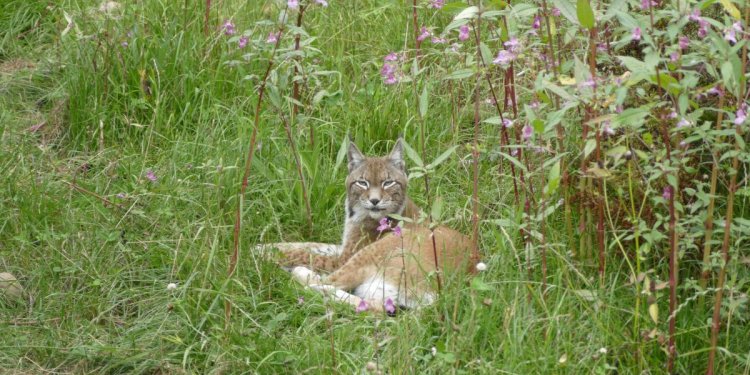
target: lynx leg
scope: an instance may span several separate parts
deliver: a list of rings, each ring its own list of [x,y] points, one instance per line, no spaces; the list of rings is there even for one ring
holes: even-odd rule
[[[313,285],[318,285],[322,283],[321,277],[316,273],[305,267],[299,266],[294,268],[291,272],[293,277],[297,281],[301,284],[306,286]]]
[[[270,250],[277,249],[283,253],[289,253],[297,251],[305,251],[313,254],[331,256],[339,255],[341,251],[341,245],[337,244],[320,243],[312,242],[281,242],[277,243],[260,244],[256,246],[256,250]]]

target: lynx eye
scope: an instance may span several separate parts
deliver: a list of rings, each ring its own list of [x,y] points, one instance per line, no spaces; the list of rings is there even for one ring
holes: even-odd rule
[[[363,180],[357,180],[356,182],[355,180],[355,185],[356,185],[361,188],[366,189],[369,187],[369,183],[367,181]]]
[[[396,183],[395,181],[391,180],[386,180],[385,182],[384,180],[382,184],[383,188],[389,188],[395,185]]]

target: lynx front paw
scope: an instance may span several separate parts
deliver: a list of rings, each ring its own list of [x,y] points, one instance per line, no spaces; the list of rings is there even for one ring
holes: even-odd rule
[[[311,270],[305,267],[299,266],[292,269],[292,275],[297,281],[303,285],[312,285],[321,283],[321,277]]]

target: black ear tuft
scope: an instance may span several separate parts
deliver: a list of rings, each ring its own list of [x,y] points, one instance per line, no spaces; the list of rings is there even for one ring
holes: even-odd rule
[[[347,155],[348,161],[348,169],[350,173],[361,164],[365,159],[365,157],[357,147],[350,139]]]

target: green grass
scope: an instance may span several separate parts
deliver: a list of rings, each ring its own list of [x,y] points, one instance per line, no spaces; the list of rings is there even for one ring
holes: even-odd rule
[[[0,300],[0,373],[332,373],[361,373],[368,362],[376,362],[385,373],[637,373],[642,370],[663,374],[666,355],[657,338],[644,341],[639,359],[633,319],[639,313],[641,329],[666,334],[667,290],[658,291],[659,323],[653,324],[644,306],[637,312],[627,264],[615,242],[608,241],[608,273],[602,285],[597,279],[595,258],[572,257],[562,215],[554,215],[547,221],[549,291],[541,295],[538,258],[529,281],[524,246],[518,230],[522,208],[515,205],[507,166],[499,176],[496,159],[483,156],[480,164],[481,236],[483,259],[490,268],[479,276],[488,288],[472,288],[464,277],[452,280],[436,304],[422,310],[404,312],[393,318],[353,313],[349,307],[330,303],[297,285],[271,261],[250,251],[256,242],[308,240],[338,243],[342,227],[345,167],[336,164],[338,149],[348,133],[368,154],[384,153],[401,132],[413,146],[419,144],[419,123],[412,86],[384,87],[379,76],[381,57],[402,47],[409,31],[409,7],[396,0],[332,1],[328,9],[310,11],[305,19],[306,32],[315,36],[319,69],[341,73],[321,80],[319,88],[340,93],[305,111],[306,120],[293,128],[309,190],[314,224],[311,238],[306,227],[305,208],[293,158],[278,114],[265,104],[261,117],[258,148],[244,205],[240,263],[235,277],[228,280],[225,272],[232,247],[232,226],[257,97],[256,85],[266,66],[262,58],[247,62],[222,34],[202,35],[202,0],[125,2],[119,19],[103,17],[94,1],[67,0],[54,4],[11,0],[0,7],[0,83],[0,208],[0,270],[15,274],[34,301]],[[471,232],[471,86],[460,87],[457,130],[451,128],[450,99],[445,88],[434,87],[426,123],[427,160],[431,160],[453,144],[461,147],[431,178],[432,193],[442,196],[451,227]],[[711,299],[688,299],[696,293],[685,286],[678,323],[678,373],[699,373],[705,369]],[[746,309],[734,306],[731,327],[720,336],[719,373],[749,373],[750,345]],[[227,1],[214,4],[213,25],[232,17],[239,30],[268,34],[254,22],[276,16],[264,10],[271,1]],[[427,200],[421,179],[411,182],[411,195],[424,206]],[[482,136],[489,148],[496,143],[496,129],[484,127]],[[76,27],[62,37],[66,13],[74,18]],[[732,282],[740,291],[749,273],[744,268]],[[224,320],[224,300],[233,304],[232,321]],[[309,146],[308,124],[315,126],[315,146]],[[150,81],[151,95],[144,93],[142,76]],[[148,169],[159,177],[154,183],[145,178]],[[508,218],[510,227],[491,222]],[[165,288],[171,281],[178,284],[176,291]],[[72,183],[97,195],[70,188]],[[27,129],[44,121],[36,133]],[[685,272],[687,286],[695,275]],[[650,276],[666,280],[666,272]]]

